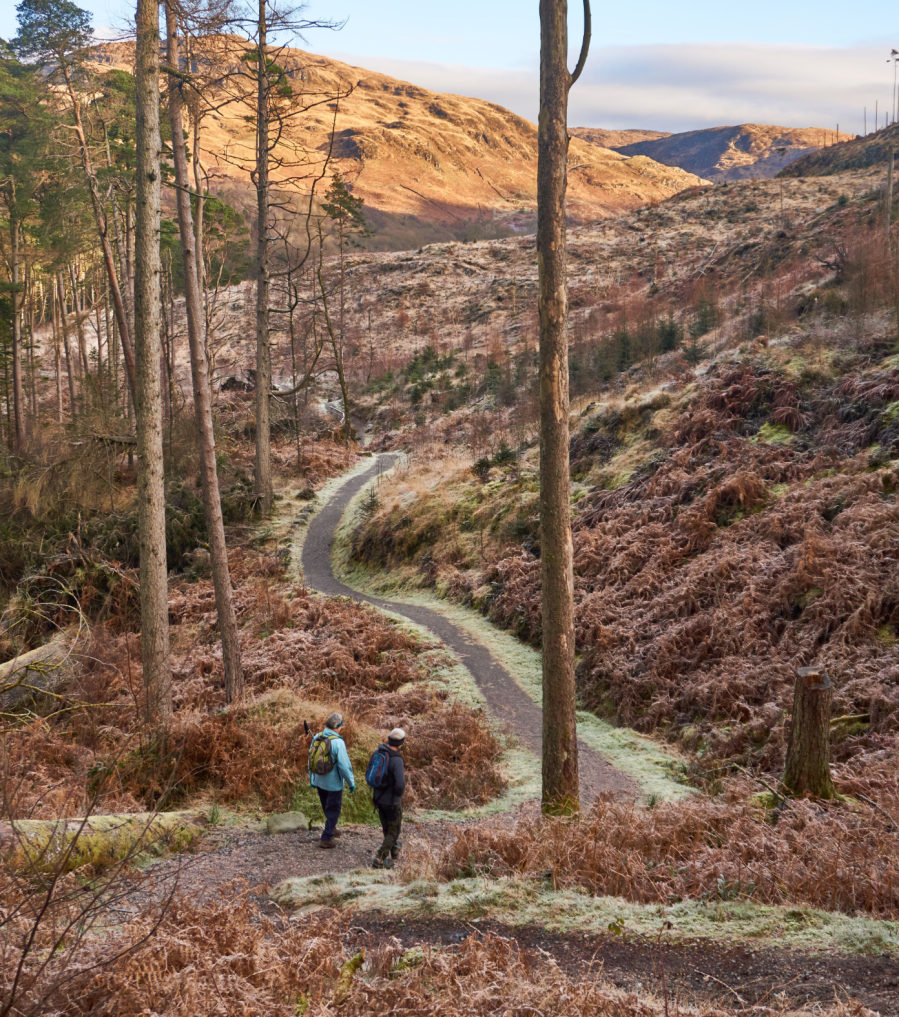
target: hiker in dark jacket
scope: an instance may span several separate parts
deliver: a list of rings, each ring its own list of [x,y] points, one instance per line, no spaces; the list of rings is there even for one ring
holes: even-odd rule
[[[406,785],[403,759],[400,753],[403,747],[406,735],[404,729],[396,728],[389,733],[386,745],[382,744],[378,748],[386,750],[388,757],[387,771],[382,785],[373,789],[373,802],[378,812],[384,837],[372,864],[373,869],[392,868],[400,850],[399,838],[402,820],[402,799]]]

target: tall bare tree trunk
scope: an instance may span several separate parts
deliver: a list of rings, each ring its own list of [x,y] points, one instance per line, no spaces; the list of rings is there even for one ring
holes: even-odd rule
[[[22,340],[22,310],[23,302],[18,291],[19,283],[19,252],[20,230],[15,208],[15,194],[10,206],[10,264],[12,289],[11,294],[13,316],[12,357],[13,405],[14,438],[12,447],[17,455],[21,455],[24,447],[25,437],[24,395],[21,358]]]
[[[328,306],[327,297],[321,266],[321,253],[320,262],[317,272],[319,287],[322,298],[326,327],[330,338],[344,406],[344,415],[343,428],[345,444],[348,449],[350,429],[348,398],[348,390],[343,363],[339,333],[334,329]],[[322,249],[322,240],[320,236],[320,253]]]
[[[136,17],[136,198],[135,249],[135,338],[137,450],[138,454],[138,502],[140,542],[141,642],[147,721],[163,726],[172,713],[171,666],[169,644],[161,389],[160,298],[161,140],[159,126],[159,0],[137,0]]]
[[[244,691],[244,681],[217,474],[215,443],[200,286],[195,248],[196,238],[191,212],[186,151],[183,130],[183,101],[181,80],[169,75],[169,104],[179,227],[184,277],[185,300],[204,505],[209,541],[212,572],[223,657],[227,702],[241,699]],[[179,50],[175,14],[167,3],[166,14],[168,65],[177,70],[179,66]]]
[[[72,289],[73,310],[76,316],[76,331],[84,381],[83,387],[87,384],[90,374],[90,367],[86,344],[86,339],[84,325],[86,316],[84,312],[84,302],[79,295],[76,266],[73,262],[69,267],[70,281]],[[100,352],[98,346],[98,361]]]
[[[584,0],[586,37],[574,76],[567,69],[567,0],[540,0],[541,42],[540,107],[538,135],[538,225],[537,234],[540,334],[540,482],[542,605],[543,718],[542,805],[544,812],[571,814],[579,812],[579,784],[576,722],[574,609],[573,602],[573,554],[570,519],[569,412],[567,319],[568,315],[566,267],[567,107],[568,91],[583,67],[589,42],[590,24],[588,0]]]
[[[64,349],[70,398],[70,413],[74,419],[76,413],[76,398],[74,378],[67,312],[65,289],[62,273],[57,273],[57,290]]]
[[[892,219],[893,191],[893,180],[895,156],[895,150],[891,147],[889,154],[887,177],[885,192],[885,209],[884,226],[887,237],[889,238],[891,229]]]
[[[135,356],[131,341],[131,332],[108,233],[108,223],[81,116],[80,101],[67,67],[62,66],[63,72],[72,107],[81,158],[95,215],[104,263],[106,269],[116,320],[121,342],[128,384],[133,397],[135,392]]]
[[[54,356],[56,383],[56,398],[58,423],[63,424],[63,405],[61,365],[59,318],[58,300],[52,300],[52,322],[54,345]]]
[[[269,165],[268,85],[266,60],[267,30],[266,0],[258,0],[259,20],[258,24],[257,105],[257,152],[255,180],[257,197],[257,307],[256,407],[254,494],[263,513],[269,513],[273,503],[273,492],[271,466],[270,425],[271,354],[269,332],[270,268],[270,249],[268,233]]]

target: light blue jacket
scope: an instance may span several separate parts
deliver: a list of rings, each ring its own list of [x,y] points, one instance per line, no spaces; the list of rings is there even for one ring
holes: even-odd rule
[[[331,750],[336,759],[336,765],[332,771],[323,775],[309,772],[311,786],[330,791],[341,791],[345,782],[350,791],[355,791],[356,785],[352,767],[343,738],[335,731],[327,727],[323,731],[324,735],[337,735],[331,742]]]

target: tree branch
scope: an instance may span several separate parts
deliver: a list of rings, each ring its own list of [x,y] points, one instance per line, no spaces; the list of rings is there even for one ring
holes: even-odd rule
[[[589,0],[583,0],[584,12],[584,32],[581,50],[576,66],[571,75],[569,84],[569,88],[574,84],[581,74],[585,65],[588,55],[591,38],[591,12]]]

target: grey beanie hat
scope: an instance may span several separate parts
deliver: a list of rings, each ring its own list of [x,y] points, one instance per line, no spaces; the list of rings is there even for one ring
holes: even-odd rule
[[[401,728],[397,727],[390,731],[387,742],[399,745],[405,742],[406,735],[405,731]]]
[[[326,719],[326,726],[332,730],[336,730],[342,726],[344,722],[343,714],[335,711]]]

